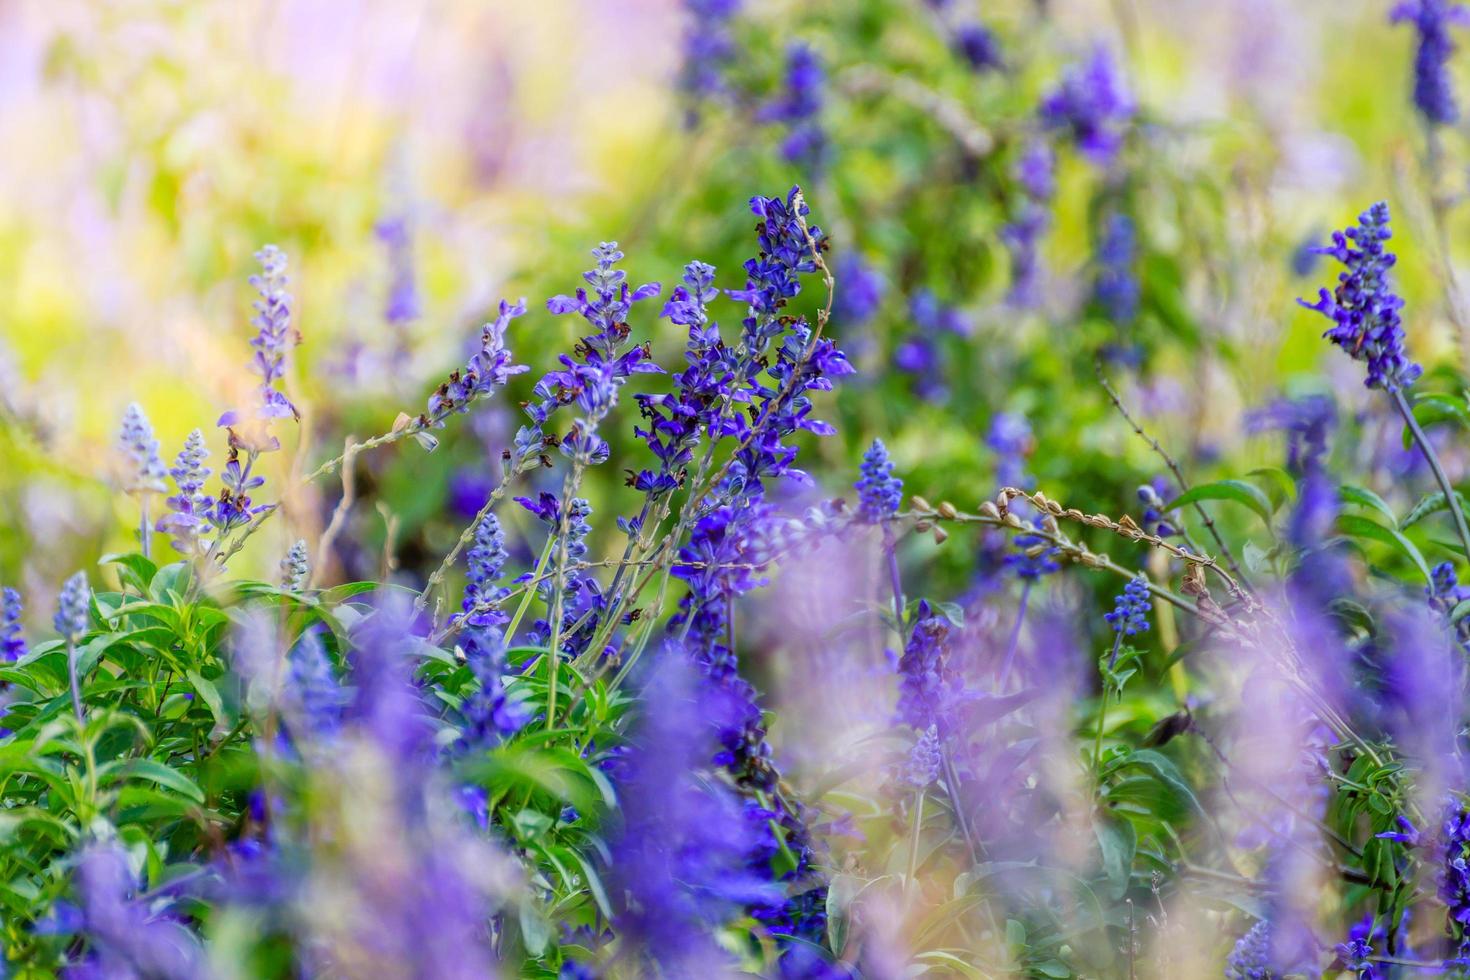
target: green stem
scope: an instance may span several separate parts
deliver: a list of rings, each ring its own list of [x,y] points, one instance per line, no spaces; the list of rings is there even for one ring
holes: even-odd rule
[[[1466,559],[1470,562],[1470,528],[1467,523],[1457,495],[1426,435],[1418,423],[1402,389],[1395,387],[1390,393],[1414,440],[1418,445],[1443,493],[1454,522]]]

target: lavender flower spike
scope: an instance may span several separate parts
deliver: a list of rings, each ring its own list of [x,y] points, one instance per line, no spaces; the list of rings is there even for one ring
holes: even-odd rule
[[[119,449],[124,461],[123,490],[130,494],[142,495],[165,492],[164,479],[166,472],[159,455],[159,441],[155,438],[152,425],[137,402],[127,405],[123,418],[119,438]]]
[[[1100,166],[1110,164],[1123,142],[1123,130],[1134,111],[1133,101],[1116,63],[1107,48],[1099,45],[1086,62],[1073,66],[1066,71],[1057,87],[1044,99],[1039,109],[1040,119],[1047,128],[1061,130],[1069,134],[1081,153]]]
[[[1447,68],[1448,62],[1456,47],[1450,35],[1450,27],[1470,25],[1470,9],[1449,0],[1405,0],[1395,7],[1391,15],[1391,22],[1411,22],[1418,33],[1418,45],[1414,61],[1414,103],[1426,121],[1432,126],[1456,123],[1459,117],[1459,110]]]
[[[119,438],[119,448],[123,462],[123,490],[139,498],[140,509],[139,538],[142,554],[146,557],[150,556],[152,527],[149,516],[150,495],[167,491],[164,481],[166,472],[159,454],[159,445],[150,423],[139,404],[131,403],[124,412]]]
[[[18,590],[5,586],[0,592],[0,662],[14,662],[27,655],[28,647],[21,627],[22,600]]]
[[[1297,300],[1302,306],[1319,312],[1335,322],[1323,335],[1356,359],[1367,362],[1366,386],[1393,392],[1413,384],[1421,374],[1421,367],[1407,359],[1400,316],[1403,301],[1394,291],[1387,275],[1397,259],[1384,245],[1391,236],[1389,207],[1381,201],[1373,205],[1359,217],[1359,226],[1333,233],[1333,244],[1317,250],[1321,254],[1331,256],[1346,267],[1334,291],[1321,290],[1317,304]]]
[[[170,534],[175,548],[183,554],[192,555],[200,549],[200,536],[210,532],[208,517],[213,507],[213,499],[202,492],[211,470],[202,463],[209,456],[201,430],[195,429],[189,435],[169,473],[178,491],[166,501],[170,512],[159,520],[155,529]]]
[[[280,565],[282,575],[281,582],[283,588],[290,591],[300,591],[305,588],[310,574],[310,568],[306,541],[298,540],[292,546]]]
[[[893,475],[893,465],[881,440],[876,439],[865,454],[860,469],[861,477],[855,485],[859,498],[858,511],[859,520],[865,523],[878,523],[897,513],[902,501],[903,481]]]
[[[252,364],[254,370],[261,375],[262,418],[300,417],[297,409],[275,385],[284,377],[286,350],[299,341],[299,335],[292,330],[291,296],[287,291],[287,257],[278,247],[268,244],[254,255],[261,265],[262,273],[251,277],[250,282],[260,294],[254,305],[257,314],[252,321],[259,333],[250,343],[257,350]]]
[[[74,713],[78,721],[82,721],[84,717],[80,680],[78,671],[76,643],[86,631],[91,593],[85,572],[77,572],[64,584],[59,596],[58,609],[53,621],[57,631],[65,641],[67,654],[68,674]]]

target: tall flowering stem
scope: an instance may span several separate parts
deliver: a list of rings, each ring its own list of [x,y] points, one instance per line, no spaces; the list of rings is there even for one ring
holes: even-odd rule
[[[1400,311],[1404,303],[1394,290],[1388,275],[1398,258],[1384,246],[1391,237],[1389,205],[1380,201],[1361,214],[1357,226],[1333,233],[1333,244],[1318,249],[1319,254],[1331,256],[1345,267],[1334,290],[1320,289],[1317,303],[1298,300],[1298,304],[1323,314],[1335,323],[1323,335],[1355,359],[1367,362],[1366,386],[1388,392],[1444,494],[1466,557],[1470,561],[1470,530],[1458,498],[1430,442],[1416,420],[1405,392],[1423,372],[1406,354]]]
[[[66,644],[69,685],[75,717],[79,722],[85,720],[77,659],[77,642],[86,631],[91,590],[84,572],[77,572],[63,586],[58,601],[58,608],[53,624]]]

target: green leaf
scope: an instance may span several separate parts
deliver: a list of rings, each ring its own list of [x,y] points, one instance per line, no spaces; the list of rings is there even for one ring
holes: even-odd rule
[[[613,917],[611,905],[599,875],[584,855],[577,851],[573,850],[574,855],[584,874],[589,889],[601,913],[606,920],[611,921]]]
[[[1281,467],[1262,467],[1250,471],[1247,475],[1257,479],[1272,502],[1273,512],[1296,497],[1296,485],[1294,479]]]
[[[1341,500],[1378,511],[1387,518],[1390,523],[1397,524],[1397,518],[1391,507],[1384,500],[1371,490],[1350,485],[1344,485],[1339,488],[1339,495]]]
[[[145,779],[184,795],[196,803],[204,803],[204,795],[201,789],[191,780],[181,773],[152,759],[137,758],[124,761],[109,772],[125,779]]]
[[[233,724],[233,720],[226,714],[222,698],[214,683],[193,670],[187,670],[186,676],[193,688],[209,709],[215,720],[218,727],[227,729]]]
[[[1121,899],[1128,889],[1137,841],[1136,830],[1131,822],[1125,818],[1106,814],[1094,824],[1094,832],[1100,847],[1102,859],[1102,868],[1109,885],[1108,897],[1114,900]]]
[[[1442,491],[1434,491],[1423,496],[1403,519],[1398,524],[1399,530],[1405,530],[1426,517],[1444,510],[1448,510],[1448,500]],[[1456,491],[1455,497],[1463,512],[1470,509],[1463,495]]]
[[[1248,507],[1261,517],[1269,528],[1274,508],[1270,499],[1257,486],[1237,480],[1224,480],[1195,486],[1166,505],[1163,510],[1172,510],[1185,505],[1214,500],[1235,502]]]
[[[1427,582],[1432,580],[1428,565],[1417,547],[1406,537],[1396,529],[1385,527],[1361,515],[1343,514],[1338,517],[1338,527],[1341,532],[1351,537],[1372,539],[1389,545],[1411,560]]]

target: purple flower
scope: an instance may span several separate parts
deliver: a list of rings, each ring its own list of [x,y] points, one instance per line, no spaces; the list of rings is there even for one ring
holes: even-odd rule
[[[742,0],[682,0],[687,19],[683,35],[682,58],[677,83],[687,100],[686,124],[692,127],[698,123],[700,106],[707,100],[727,93],[725,74],[735,57],[736,47],[731,31],[731,22],[740,10]]]
[[[653,282],[630,291],[624,271],[615,267],[624,256],[615,242],[604,242],[592,250],[597,266],[583,275],[593,291],[578,289],[575,297],[560,295],[548,300],[547,307],[554,314],[578,313],[598,331],[581,339],[575,353],[579,359],[561,354],[563,370],[548,372],[533,389],[540,400],[527,406],[527,412],[539,426],[558,408],[575,403],[584,413],[572,423],[571,431],[561,440],[560,452],[582,465],[596,465],[607,460],[610,450],[596,430],[616,402],[618,391],[632,373],[662,373],[662,369],[650,359],[647,345],[626,349],[630,331],[627,321],[633,304],[657,295],[662,285]]]
[[[77,870],[77,887],[80,894],[82,928],[89,945],[87,958],[64,973],[68,978],[155,977],[164,980],[190,980],[205,974],[204,956],[197,941],[181,923],[158,915],[139,897],[139,886],[120,845],[96,843],[85,849]]]
[[[201,430],[195,429],[187,437],[174,465],[169,472],[177,490],[176,494],[167,498],[166,503],[169,510],[157,523],[155,529],[170,534],[175,548],[181,553],[192,555],[198,550],[200,536],[211,532],[209,519],[214,507],[214,499],[202,492],[212,470],[202,464],[209,454]]]
[[[610,873],[616,893],[628,897],[616,916],[620,933],[634,940],[666,976],[722,975],[729,967],[729,957],[712,939],[714,930],[742,914],[747,907],[772,901],[781,893],[750,861],[758,845],[757,826],[746,819],[741,807],[720,781],[697,778],[708,757],[707,733],[729,710],[717,690],[699,682],[677,654],[668,654],[658,666],[644,694],[641,721],[631,752],[623,760],[619,783],[623,829],[614,843]]]
[[[1359,980],[1387,980],[1387,973],[1383,964],[1369,960],[1375,949],[1374,942],[1387,942],[1387,932],[1383,927],[1374,928],[1374,914],[1370,913],[1351,927],[1345,942],[1337,944],[1334,949],[1343,966],[1354,973]]]
[[[1119,637],[1136,635],[1149,629],[1148,615],[1152,603],[1148,580],[1141,574],[1128,582],[1123,591],[1115,599],[1115,609],[1104,616],[1105,620]]]
[[[949,701],[954,680],[949,664],[950,640],[953,627],[947,617],[932,610],[927,601],[921,601],[917,610],[914,626],[898,664],[899,677],[898,720],[921,732],[936,724],[944,726],[944,713]]]
[[[509,622],[509,617],[498,606],[509,594],[509,589],[496,585],[509,556],[504,544],[504,535],[497,517],[489,512],[476,527],[473,542],[466,554],[467,578],[462,604],[462,618],[469,625],[484,627],[494,627]]]
[[[87,630],[91,592],[85,572],[78,571],[64,583],[58,598],[58,609],[53,620],[53,624],[58,634],[69,643],[75,643]]]
[[[1298,477],[1311,472],[1320,471],[1325,464],[1328,436],[1336,424],[1336,405],[1330,396],[1312,395],[1293,400],[1281,399],[1261,409],[1248,413],[1245,419],[1246,431],[1250,433],[1275,430],[1287,432],[1287,470]]]
[[[1271,949],[1271,929],[1269,923],[1263,920],[1258,922],[1238,940],[1228,958],[1224,975],[1227,980],[1275,980],[1279,975],[1272,970]]]
[[[1413,384],[1421,374],[1420,366],[1407,360],[1399,311],[1404,303],[1394,291],[1387,275],[1397,258],[1383,246],[1391,236],[1389,207],[1380,201],[1359,216],[1359,226],[1333,233],[1333,245],[1321,248],[1319,253],[1330,256],[1345,266],[1334,292],[1322,289],[1316,305],[1299,299],[1298,304],[1321,313],[1336,324],[1323,334],[1356,360],[1367,361],[1366,386],[1393,391]]]
[[[985,72],[1002,68],[1004,64],[998,39],[990,29],[979,23],[965,23],[956,28],[953,35],[953,44],[956,51],[968,64],[970,68],[977,72]]]
[[[1137,248],[1133,221],[1125,213],[1113,212],[1105,221],[1095,256],[1096,270],[1093,298],[1115,324],[1124,325],[1132,322],[1137,316],[1140,289],[1135,270]]]
[[[287,555],[280,563],[282,588],[288,591],[301,592],[306,586],[310,573],[310,568],[306,542],[298,539],[289,550]]]
[[[238,447],[232,446],[225,466],[220,473],[222,489],[209,514],[210,523],[222,534],[232,529],[246,524],[269,508],[268,504],[255,505],[250,493],[264,484],[265,478],[252,472],[258,453],[248,450],[242,463]]]
[[[782,158],[815,177],[824,169],[828,154],[828,139],[820,119],[824,98],[825,72],[819,56],[809,45],[798,42],[788,47],[784,91],[759,109],[756,115],[757,121],[785,123],[788,128],[780,148]]]
[[[875,440],[865,454],[860,469],[860,478],[855,485],[858,495],[858,518],[865,523],[876,524],[897,513],[902,504],[903,481],[893,475],[893,465],[881,440]]]
[[[278,247],[268,244],[254,255],[263,271],[249,280],[260,296],[253,303],[257,315],[251,320],[258,332],[250,344],[256,350],[251,366],[261,377],[262,404],[258,416],[267,419],[291,417],[299,419],[299,412],[277,385],[284,377],[286,351],[301,340],[292,328],[291,296],[287,291],[287,257]]]
[[[1161,475],[1149,483],[1140,485],[1137,492],[1139,499],[1145,506],[1139,523],[1146,533],[1162,537],[1178,536],[1180,532],[1166,516],[1163,509],[1166,502],[1165,496],[1169,491],[1168,481]]]
[[[909,312],[915,328],[899,345],[894,352],[894,364],[898,369],[915,377],[915,392],[930,402],[942,399],[947,391],[942,369],[944,358],[941,345],[944,335],[969,336],[973,326],[960,310],[943,304],[930,290],[920,289],[910,299]]]
[[[1068,69],[1055,89],[1045,97],[1039,108],[1041,122],[1049,128],[1066,132],[1083,154],[1101,167],[1110,164],[1122,143],[1124,130],[1134,111],[1132,100],[1118,66],[1109,50],[1099,44],[1087,60]]]
[[[1456,957],[1463,959],[1470,956],[1470,812],[1463,804],[1452,800],[1446,805],[1441,834],[1443,853],[1438,886],[1439,897],[1446,907],[1447,919]]]
[[[636,534],[641,530],[651,504],[682,486],[684,474],[704,433],[716,438],[725,431],[722,415],[732,402],[750,400],[747,392],[737,387],[734,358],[722,341],[719,326],[708,318],[707,304],[719,295],[714,285],[715,268],[696,260],[686,265],[682,284],[675,287],[661,315],[687,330],[686,368],[673,376],[674,392],[634,395],[647,428],[635,427],[634,434],[644,440],[660,464],[656,470],[646,468],[635,474],[630,471],[629,485],[648,496],[642,513],[630,521],[618,521],[627,533]]]
[[[881,306],[887,283],[877,268],[856,254],[848,253],[838,264],[836,276],[841,286],[837,293],[834,309],[834,316],[839,324],[848,329],[861,327],[871,320]]]
[[[480,345],[462,369],[454,371],[427,400],[426,412],[417,419],[420,429],[443,428],[449,415],[465,413],[476,400],[493,395],[495,388],[504,386],[514,376],[529,370],[528,366],[514,364],[511,352],[505,345],[505,333],[511,321],[527,312],[523,297],[515,305],[501,299],[497,318],[482,327]],[[425,449],[432,451],[437,445],[437,438],[421,430],[416,436]]]
[[[415,276],[412,226],[407,214],[398,214],[379,221],[373,230],[385,249],[389,272],[389,281],[384,311],[384,319],[391,326],[400,330],[420,316],[420,303]]]
[[[28,654],[28,647],[21,624],[22,600],[19,591],[9,587],[0,588],[0,662],[14,662]]]
[[[1417,31],[1419,42],[1414,61],[1414,103],[1429,125],[1452,124],[1459,119],[1459,111],[1447,65],[1456,48],[1450,34],[1450,27],[1470,24],[1470,10],[1461,4],[1445,0],[1405,0],[1393,8],[1391,22],[1411,22]]]
[[[1025,471],[1025,462],[1035,446],[1032,431],[1027,419],[1018,413],[1008,412],[998,412],[993,416],[984,443],[995,455],[995,473],[998,486],[1025,489],[1029,486],[1030,480]]]
[[[471,752],[488,750],[520,730],[529,720],[529,713],[523,705],[509,696],[505,688],[506,661],[504,640],[500,630],[494,627],[470,624],[460,636],[460,645],[476,685],[466,696],[460,708],[464,723],[457,744],[461,751]]]
[[[902,781],[915,788],[922,790],[938,780],[942,761],[938,728],[937,725],[931,725],[922,732],[912,748],[902,773]]]
[[[308,629],[290,651],[287,658],[289,672],[285,695],[288,713],[301,727],[301,734],[319,738],[333,734],[339,729],[347,697],[323,645],[320,629]]]
[[[564,564],[566,568],[562,583],[562,614],[560,649],[562,656],[573,658],[582,653],[600,624],[600,612],[607,603],[596,578],[588,570],[575,568],[587,555],[586,537],[591,533],[590,522],[591,505],[583,498],[573,498],[566,510],[564,535],[562,504],[554,494],[543,491],[535,501],[522,497],[515,498],[516,502],[543,521],[557,541],[548,563],[548,572],[535,587],[549,610],[557,576],[556,569]],[[527,642],[531,645],[548,645],[552,632],[551,625],[547,620],[539,619],[533,623]]]
[[[167,473],[159,456],[159,441],[155,438],[152,426],[138,403],[130,403],[124,413],[119,439],[119,448],[124,464],[123,490],[131,494],[163,493],[166,489],[163,479]]]

